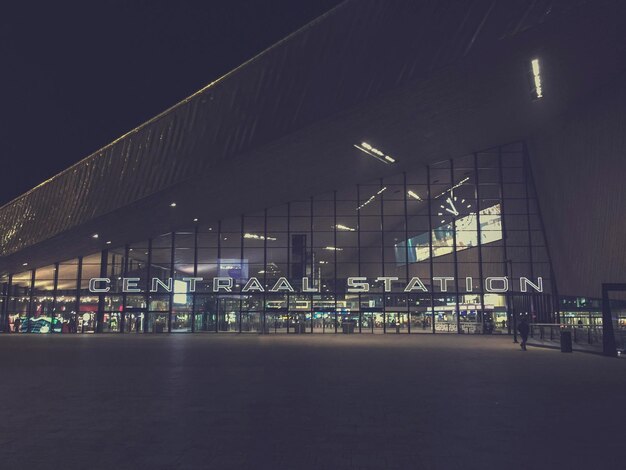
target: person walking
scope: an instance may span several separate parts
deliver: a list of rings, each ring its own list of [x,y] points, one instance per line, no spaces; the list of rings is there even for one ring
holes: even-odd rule
[[[523,351],[527,351],[526,345],[529,334],[530,328],[528,321],[526,317],[522,317],[521,321],[518,327],[518,330],[520,334],[521,340],[520,346]]]

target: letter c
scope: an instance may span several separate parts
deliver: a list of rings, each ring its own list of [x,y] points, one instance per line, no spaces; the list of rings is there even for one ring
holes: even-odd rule
[[[110,278],[91,278],[89,281],[89,291],[92,293],[105,293],[110,291],[110,282],[111,282]],[[104,288],[100,288],[96,287],[97,282],[98,283],[104,283],[108,286]]]

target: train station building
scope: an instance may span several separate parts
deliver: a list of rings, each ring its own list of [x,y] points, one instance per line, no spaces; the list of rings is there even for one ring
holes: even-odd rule
[[[601,283],[623,282],[626,264],[626,157],[625,15],[615,14],[617,2],[515,2],[509,4],[347,1],[188,98],[0,208],[0,331],[7,333],[212,333],[509,334],[522,316],[534,323],[599,323]]]

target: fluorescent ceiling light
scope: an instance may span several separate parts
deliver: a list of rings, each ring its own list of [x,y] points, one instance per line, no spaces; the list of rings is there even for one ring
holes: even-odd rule
[[[338,224],[332,228],[336,228],[337,230],[341,230],[354,232],[355,230],[355,229],[341,224]]]
[[[364,207],[370,203],[374,200],[375,200],[376,196],[382,194],[387,188],[388,187],[383,187],[374,195],[373,195],[356,209],[357,211],[362,209]]]
[[[253,239],[264,240],[266,239],[272,241],[276,241],[277,239],[278,238],[268,236],[268,237],[261,235],[249,233],[245,233],[244,236],[245,239]]]
[[[465,177],[465,178],[459,181],[458,183],[447,189],[435,197],[436,198],[438,198],[444,195],[449,192],[451,192],[455,189],[461,186],[471,179],[469,177]]]
[[[359,144],[354,144],[354,147],[367,154],[375,158],[381,162],[387,164],[392,164],[396,162],[395,158],[391,157],[390,155],[386,155],[385,153],[366,142],[363,142]]]
[[[422,198],[414,192],[411,190],[410,190],[407,192],[408,196],[409,196],[419,201],[422,201]]]
[[[542,81],[541,77],[539,59],[534,59],[531,61],[532,75],[532,91],[534,99],[539,99],[543,97]]]

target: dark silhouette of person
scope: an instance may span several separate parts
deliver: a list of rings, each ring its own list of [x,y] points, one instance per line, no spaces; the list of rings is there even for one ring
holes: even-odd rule
[[[518,326],[518,330],[520,334],[521,340],[520,346],[523,351],[527,351],[526,345],[529,334],[530,329],[527,318],[526,317],[522,317],[520,324]]]
[[[14,331],[15,333],[19,333],[20,331],[21,321],[19,317],[17,317],[14,321]]]

